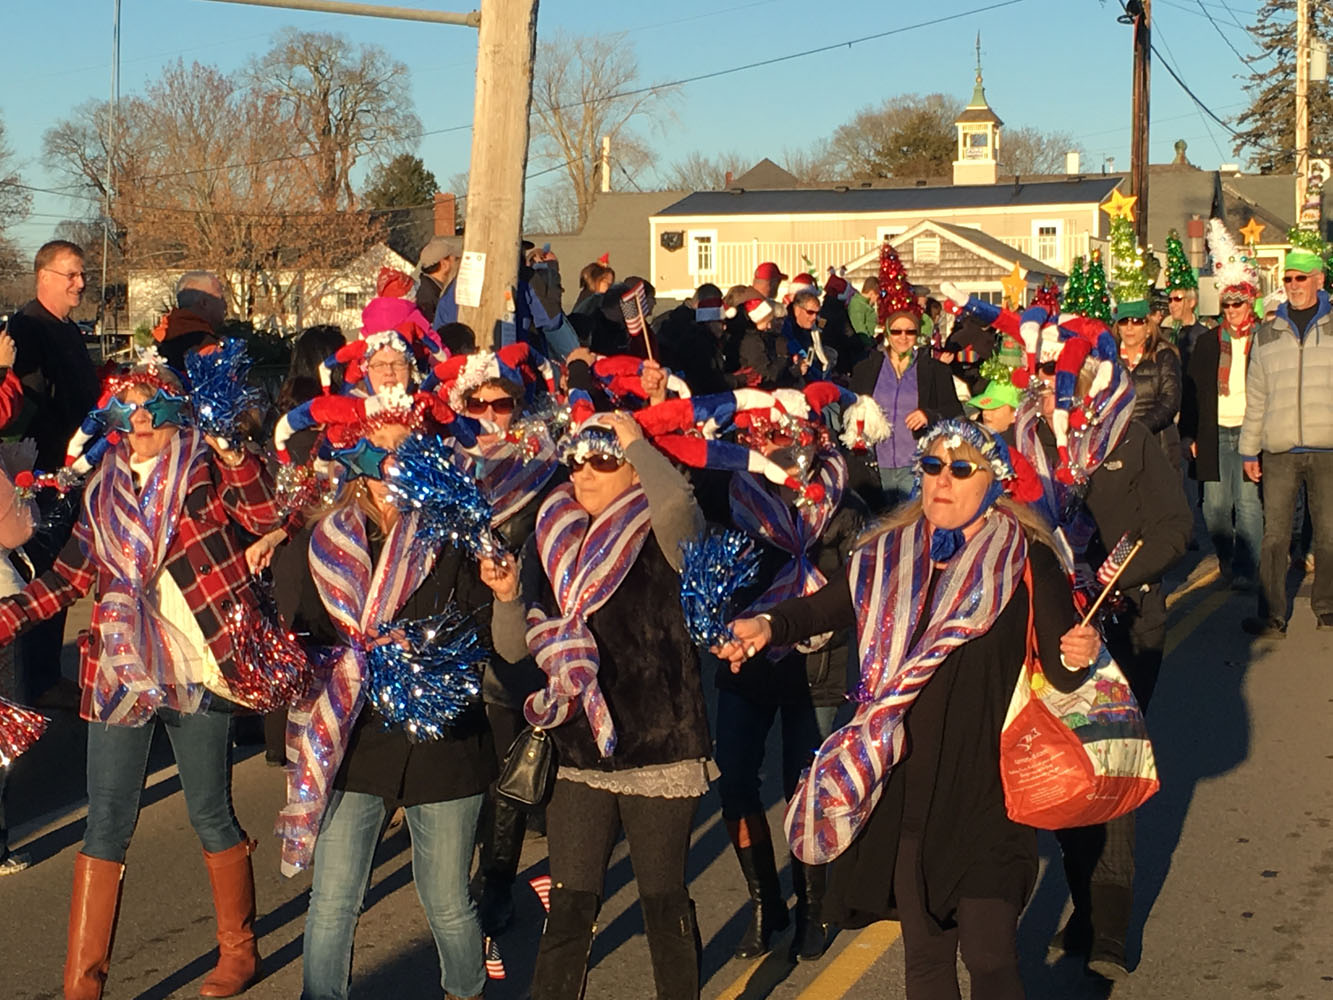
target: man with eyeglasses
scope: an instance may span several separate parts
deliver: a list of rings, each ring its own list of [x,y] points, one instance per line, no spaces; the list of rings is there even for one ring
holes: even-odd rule
[[[1258,615],[1241,623],[1247,634],[1276,640],[1285,637],[1287,621],[1286,580],[1293,515],[1299,488],[1305,484],[1313,526],[1315,565],[1311,604],[1319,629],[1333,629],[1333,511],[1327,506],[1333,502],[1333,349],[1333,323],[1329,297],[1324,289],[1325,263],[1322,255],[1297,247],[1286,254],[1283,280],[1288,300],[1254,335],[1246,381],[1246,405],[1238,446],[1247,478],[1262,485],[1264,528],[1260,554]]]
[[[41,246],[34,259],[35,297],[11,318],[9,330],[18,353],[13,370],[24,386],[23,412],[5,430],[6,435],[34,439],[37,447],[36,468],[53,471],[63,467],[67,444],[101,394],[99,380],[78,326],[70,318],[81,302],[86,284],[83,250],[75,243],[56,239]],[[26,701],[45,707],[76,707],[78,692],[73,683],[57,694],[65,615],[63,611],[19,638],[19,655],[27,687]],[[69,536],[79,506],[77,493],[68,495],[62,503],[53,490],[42,490],[37,496],[42,527],[23,548],[32,564],[19,567],[26,580],[49,569]]]

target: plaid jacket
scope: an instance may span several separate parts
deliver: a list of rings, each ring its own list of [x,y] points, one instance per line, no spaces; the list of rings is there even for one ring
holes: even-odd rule
[[[233,676],[232,645],[223,620],[238,604],[254,608],[256,601],[244,555],[247,542],[237,529],[259,536],[279,526],[284,514],[275,499],[271,480],[259,459],[249,454],[236,468],[229,468],[216,461],[201,462],[191,471],[182,514],[164,563],[188,603],[226,680]],[[49,618],[87,593],[96,582],[99,599],[103,588],[96,566],[87,554],[94,529],[84,511],[69,541],[52,568],[14,596],[0,600],[0,638],[9,638],[30,624]],[[84,632],[80,637],[81,656],[80,681],[84,689],[83,717],[89,718],[88,696],[100,653],[96,633]]]

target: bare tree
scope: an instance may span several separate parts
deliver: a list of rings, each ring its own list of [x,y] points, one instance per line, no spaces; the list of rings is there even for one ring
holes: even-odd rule
[[[355,46],[340,34],[283,30],[272,49],[250,65],[245,76],[260,95],[271,95],[279,103],[281,116],[291,130],[297,152],[305,154],[300,162],[308,172],[324,211],[355,207],[355,200],[349,177],[358,159],[368,154],[384,161],[401,150],[420,132],[420,123],[411,107],[408,67],[377,46]]]
[[[27,216],[31,203],[30,193],[22,186],[21,177],[14,162],[13,154],[6,140],[4,121],[0,118],[0,247],[8,246],[8,231],[10,227],[22,221]]]
[[[1061,131],[1048,132],[1029,126],[1004,129],[1001,136],[999,156],[999,174],[1007,176],[1061,173],[1064,169],[1068,152],[1085,153],[1084,149],[1069,133]]]
[[[726,187],[727,175],[738,176],[748,169],[750,162],[748,158],[734,151],[711,157],[698,152],[693,152],[672,164],[662,176],[661,182],[666,189],[696,191],[721,190]]]
[[[779,164],[803,184],[815,184],[842,179],[843,172],[832,155],[826,144],[818,144],[823,147],[814,152],[803,149],[785,148],[780,155]]]
[[[878,107],[863,108],[852,120],[836,129],[828,145],[831,160],[844,176],[856,178],[899,176],[940,176],[948,173],[955,154],[956,144],[954,122],[961,108],[959,102],[946,95],[937,93],[926,95],[907,94],[891,98]]]
[[[647,122],[651,112],[660,110],[670,88],[641,85],[637,62],[623,35],[572,36],[559,30],[539,45],[534,71],[532,145],[534,160],[563,175],[565,195],[572,200],[577,229],[583,225],[599,188],[598,166],[602,136],[611,138],[613,177],[631,176],[651,162],[651,155],[634,129]]]

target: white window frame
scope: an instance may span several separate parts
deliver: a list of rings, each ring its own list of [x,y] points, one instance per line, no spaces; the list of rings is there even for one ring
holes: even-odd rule
[[[882,244],[886,238],[891,239],[898,236],[907,231],[908,226],[904,225],[879,225],[876,229],[876,244]]]
[[[1031,222],[1031,256],[1046,263],[1056,266],[1061,266],[1065,264],[1064,255],[1064,219],[1036,219]],[[1055,228],[1055,249],[1054,258],[1047,260],[1038,251],[1039,230],[1043,228]]]
[[[687,260],[688,272],[692,277],[716,275],[719,263],[718,233],[717,229],[696,229],[687,231],[686,236]],[[707,270],[699,269],[696,242],[701,239],[707,239],[711,245],[712,255],[712,268]]]

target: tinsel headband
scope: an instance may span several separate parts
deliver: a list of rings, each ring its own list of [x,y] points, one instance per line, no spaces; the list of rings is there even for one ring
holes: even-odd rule
[[[964,544],[964,529],[985,515],[999,497],[1004,494],[1007,483],[1016,477],[1008,448],[1004,441],[979,425],[962,419],[953,418],[941,421],[929,428],[919,441],[914,458],[914,495],[920,495],[923,475],[922,461],[941,440],[948,451],[953,452],[965,442],[981,454],[992,474],[992,479],[976,511],[967,523],[953,529],[933,528],[930,545],[932,559],[939,562],[948,561]]]

